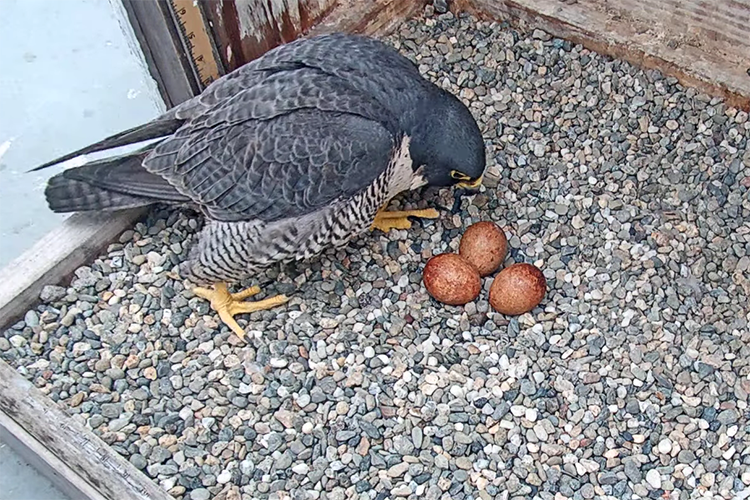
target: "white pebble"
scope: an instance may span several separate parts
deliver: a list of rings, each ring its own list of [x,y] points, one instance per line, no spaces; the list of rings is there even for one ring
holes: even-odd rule
[[[232,476],[230,471],[225,470],[220,474],[218,475],[216,479],[219,484],[225,484],[229,482],[231,480]]]
[[[465,396],[465,392],[463,388],[459,386],[455,385],[452,385],[450,389],[450,394],[457,398],[462,398]]]
[[[302,475],[306,475],[309,471],[309,466],[305,463],[301,463],[292,467],[292,471],[297,474]]]
[[[525,418],[531,422],[535,422],[536,421],[538,416],[538,412],[535,408],[530,408],[525,410]]]
[[[438,388],[437,386],[433,384],[426,383],[421,386],[421,390],[424,395],[429,396],[433,394],[437,389]]]
[[[646,477],[646,481],[655,489],[660,489],[662,484],[661,477],[660,473],[656,469],[652,469],[647,472]]]
[[[17,348],[19,348],[25,346],[27,342],[27,340],[23,337],[19,335],[12,335],[9,340],[12,345]]]
[[[548,438],[548,434],[545,429],[544,426],[539,423],[537,423],[533,428],[533,430],[537,437],[540,441],[546,441]]]
[[[579,463],[582,465],[587,473],[590,473],[598,471],[600,467],[598,462],[588,459],[581,459]]]
[[[305,434],[311,434],[313,430],[314,427],[312,423],[310,422],[305,422],[302,427],[302,432]]]
[[[337,327],[339,323],[336,319],[330,318],[321,318],[320,323],[319,323],[321,328],[326,329],[333,329]]]
[[[78,342],[73,345],[73,356],[79,356],[92,348],[90,344],[86,342]]]
[[[286,367],[288,363],[285,359],[281,358],[271,358],[270,361],[270,366],[274,368],[282,368]]]
[[[511,406],[510,410],[513,416],[518,417],[524,416],[527,410],[524,406],[516,405],[512,405],[514,406]]]
[[[715,483],[715,474],[711,472],[707,472],[701,476],[700,481],[701,485],[702,485],[707,488],[711,488]]]
[[[658,443],[658,450],[660,454],[669,454],[672,450],[672,443],[670,439],[669,438],[665,438]]]

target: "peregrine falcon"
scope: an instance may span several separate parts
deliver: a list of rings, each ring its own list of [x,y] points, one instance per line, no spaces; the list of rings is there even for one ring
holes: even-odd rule
[[[208,300],[224,322],[242,339],[244,332],[233,316],[273,308],[289,300],[281,295],[258,301],[245,300],[261,291],[257,286],[232,294],[227,287],[275,264],[308,259],[331,247],[340,247],[367,230],[409,229],[409,217],[438,218],[437,210],[385,211],[390,200],[399,193],[427,186],[478,188],[486,167],[483,137],[468,108],[452,94],[422,77],[415,64],[381,41],[363,36],[338,33],[300,39],[280,46],[214,81],[199,95],[180,104],[155,119],[35,168],[39,169],[88,153],[150,141],[131,153],[90,162],[52,176],[44,192],[50,209],[56,212],[118,210],[161,203],[194,208],[207,220],[180,273],[197,285],[193,293]]]

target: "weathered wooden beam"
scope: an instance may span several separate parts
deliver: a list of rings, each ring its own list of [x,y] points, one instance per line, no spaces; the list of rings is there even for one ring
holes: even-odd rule
[[[358,33],[366,35],[383,35],[387,34],[407,20],[417,14],[423,7],[425,2],[421,0],[376,0],[365,2],[354,0],[341,0],[334,9],[315,26],[309,30],[308,35],[335,32],[345,32]]]
[[[135,221],[145,213],[147,209],[134,209],[120,212],[84,213],[72,215],[57,228],[48,233],[32,247],[0,270],[0,332],[19,319],[38,302],[40,292],[45,285],[59,285],[69,278],[78,267],[87,263],[125,230],[132,227]]]
[[[45,445],[34,438],[5,413],[0,410],[0,439],[9,446],[24,460],[45,477],[63,493],[71,499],[102,500],[108,500],[73,471],[66,463],[51,452]]]
[[[539,28],[555,36],[578,43],[591,50],[630,62],[642,68],[660,70],[664,75],[676,77],[683,85],[694,87],[708,94],[725,98],[728,104],[744,109],[750,108],[750,24],[742,21],[750,18],[750,0],[718,0],[707,9],[705,3],[691,0],[624,0],[617,2],[602,0],[580,0],[569,2],[558,0],[458,0],[453,4],[456,9],[469,11],[481,18],[494,20],[515,19],[530,28]]]
[[[213,27],[213,32],[224,66],[230,71],[260,56],[274,47],[294,40],[317,24],[336,4],[338,0],[233,0],[229,1],[201,0],[203,10]]]
[[[330,32],[351,32],[372,35],[386,33],[421,9],[425,3],[421,0],[238,0],[233,1],[201,0],[202,7],[212,26],[212,30],[224,65],[230,71],[260,56],[272,48],[300,37]]]
[[[106,444],[82,424],[68,416],[60,407],[4,362],[0,360],[0,379],[2,383],[0,394],[0,427],[5,435],[11,436],[10,443],[16,449],[27,452],[27,459],[44,471],[52,472],[48,477],[76,500],[171,500],[171,496]]]

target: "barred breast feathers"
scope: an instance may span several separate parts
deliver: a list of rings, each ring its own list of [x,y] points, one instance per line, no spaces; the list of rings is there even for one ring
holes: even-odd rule
[[[371,185],[350,199],[339,199],[319,210],[300,217],[290,218],[268,223],[259,220],[232,222],[211,221],[206,224],[191,251],[189,272],[192,277],[202,282],[243,280],[254,273],[279,263],[308,259],[320,254],[328,248],[344,246],[352,239],[370,228],[378,211],[399,193],[423,186],[426,182],[419,168],[415,173],[409,150],[409,136],[404,136],[399,147],[395,148],[387,168]]]

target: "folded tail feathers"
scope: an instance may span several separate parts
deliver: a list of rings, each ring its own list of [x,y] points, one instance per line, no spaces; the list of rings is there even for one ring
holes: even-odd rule
[[[55,212],[60,213],[83,211],[108,210],[119,210],[154,204],[157,200],[120,193],[97,187],[89,183],[67,178],[61,173],[50,179],[45,190],[45,195],[50,209]]]
[[[162,177],[148,171],[141,165],[149,150],[148,147],[129,154],[95,161],[77,167],[69,168],[49,179],[45,192],[46,198],[50,209],[56,212],[90,211],[95,210],[116,210],[148,205],[161,202],[182,204],[191,201],[188,197],[180,193]]]

